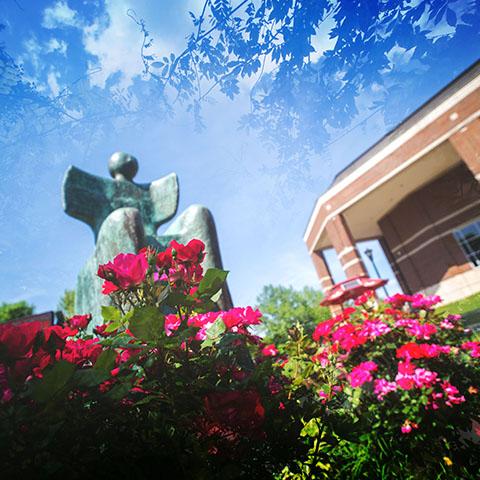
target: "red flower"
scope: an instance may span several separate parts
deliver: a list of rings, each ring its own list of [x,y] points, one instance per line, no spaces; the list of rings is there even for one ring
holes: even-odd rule
[[[75,315],[67,320],[68,324],[75,328],[83,329],[87,328],[88,325],[92,318],[91,314],[88,314],[84,315]]]
[[[184,262],[201,263],[203,259],[204,255],[204,250],[205,246],[203,242],[197,239],[192,239],[187,245],[183,245],[174,240],[171,241],[170,245],[173,249],[175,258],[177,261]]]
[[[407,360],[412,359],[429,358],[433,358],[438,356],[443,353],[448,354],[451,350],[450,346],[443,346],[435,344],[419,344],[410,342],[398,348],[396,354],[397,358],[403,358]]]
[[[90,339],[86,340],[80,339],[75,340],[70,340],[66,342],[65,347],[57,356],[72,363],[83,366],[95,363],[102,351],[102,346],[98,343],[98,339]]]
[[[278,351],[274,344],[271,344],[264,347],[263,348],[261,352],[262,352],[262,355],[267,356],[274,356],[278,355],[279,352]]]
[[[265,410],[262,404],[260,396],[257,391],[253,390],[240,391],[214,392],[207,395],[204,400],[205,415],[208,428],[207,435],[212,435],[219,434],[224,437],[238,434],[246,436],[257,437],[262,435],[261,428],[263,424],[265,416]]]
[[[121,253],[114,258],[113,263],[109,262],[104,265],[100,265],[98,269],[97,275],[105,280],[103,287],[102,293],[106,294],[111,293],[119,289],[126,289],[141,284],[145,279],[148,268],[148,262],[144,253],[136,254],[125,254]]]
[[[35,339],[38,333],[43,330],[44,326],[41,322],[27,322],[29,323],[15,324],[9,324],[0,325],[0,343],[3,347],[6,355],[12,359],[19,359],[28,355],[31,351]]]

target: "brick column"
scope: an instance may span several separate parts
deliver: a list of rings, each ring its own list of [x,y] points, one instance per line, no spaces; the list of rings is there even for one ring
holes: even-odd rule
[[[334,283],[327,263],[323,254],[323,251],[319,250],[320,251],[314,251],[311,255],[311,257],[321,284],[322,291],[326,296]],[[342,312],[341,306],[337,305],[333,305],[329,307],[329,308],[332,315],[336,315]]]
[[[476,118],[449,138],[450,142],[477,180],[480,181],[480,119]]]
[[[333,280],[328,266],[325,259],[322,250],[318,251],[314,251],[311,255],[312,260],[314,264],[317,274],[319,278],[323,293],[326,295],[330,289],[333,285]]]
[[[340,213],[331,219],[326,225],[326,229],[328,236],[336,251],[339,259],[346,274],[347,278],[359,275],[368,275],[367,271],[356,247],[355,242],[348,226],[344,218]]]

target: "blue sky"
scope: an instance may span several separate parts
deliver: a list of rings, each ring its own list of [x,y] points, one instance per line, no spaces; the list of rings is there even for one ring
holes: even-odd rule
[[[210,208],[215,217],[225,267],[231,271],[229,281],[235,303],[239,305],[253,304],[263,285],[271,283],[301,287],[305,285],[319,286],[302,237],[316,198],[328,186],[336,172],[349,163],[390,129],[381,112],[370,117],[371,91],[356,99],[360,114],[345,131],[332,132],[333,142],[312,161],[306,178],[296,178],[288,165],[278,172],[278,161],[274,149],[267,147],[253,134],[238,130],[238,120],[249,108],[248,93],[254,79],[245,80],[241,85],[241,94],[233,101],[214,95],[204,108],[206,129],[197,134],[190,114],[179,109],[172,118],[164,117],[153,87],[142,74],[143,67],[139,53],[143,35],[127,13],[131,9],[147,22],[158,55],[181,51],[191,27],[188,10],[197,11],[202,2],[195,0],[121,0],[109,1],[3,0],[0,4],[0,22],[6,27],[0,34],[0,39],[9,53],[24,69],[25,76],[35,83],[40,91],[56,102],[68,95],[68,120],[66,125],[43,126],[41,109],[33,111],[7,144],[0,159],[2,174],[0,186],[0,302],[25,299],[36,305],[38,311],[54,309],[64,289],[74,287],[77,273],[93,250],[93,236],[88,227],[64,214],[61,205],[61,183],[66,168],[71,164],[97,175],[108,176],[107,161],[112,152],[120,150],[135,154],[141,166],[136,181],[149,182],[173,171],[179,175],[181,192],[179,213],[192,203],[201,203]],[[399,46],[390,52],[391,76],[408,74],[426,77],[428,87],[415,90],[410,82],[402,93],[410,113],[478,58],[478,45],[464,45],[461,51],[445,51],[444,66],[429,64],[412,64],[399,38]],[[372,245],[382,276],[392,279],[389,290],[399,289],[376,242],[369,242],[361,250]],[[318,56],[333,42],[325,35],[334,25],[326,23],[314,42]],[[334,256],[330,251],[328,257],[336,281],[344,277]],[[455,35],[455,30],[441,24],[436,35]],[[119,103],[132,109],[132,115],[118,108]],[[462,2],[456,2],[455,8],[462,8]]]

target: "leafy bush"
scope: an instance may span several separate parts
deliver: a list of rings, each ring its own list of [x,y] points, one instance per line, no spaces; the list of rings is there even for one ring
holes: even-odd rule
[[[189,478],[198,479],[271,478],[286,479],[327,478],[474,478],[479,466],[476,440],[470,432],[472,420],[478,420],[478,362],[480,346],[461,325],[459,316],[439,317],[433,309],[436,298],[396,296],[381,305],[368,296],[359,297],[356,308],[345,309],[342,315],[320,322],[309,336],[300,324],[290,329],[281,354],[274,344],[266,344],[250,330],[261,323],[261,313],[249,307],[218,311],[214,301],[228,273],[214,268],[203,273],[204,245],[194,239],[185,246],[173,241],[164,253],[146,249],[136,254],[122,254],[99,268],[98,275],[104,279],[103,292],[111,296],[115,306],[103,308],[104,324],[93,325],[89,315],[75,315],[65,325],[43,328],[39,322],[18,325],[0,325],[0,460],[5,478]]]
[[[8,321],[26,316],[32,315],[34,310],[34,306],[29,304],[25,301],[20,301],[13,303],[4,303],[0,304],[0,323]]]
[[[150,478],[160,472],[167,478],[264,478],[298,455],[305,447],[295,441],[302,426],[295,402],[282,387],[285,381],[280,368],[274,365],[275,352],[249,331],[250,326],[259,324],[261,313],[249,307],[219,312],[211,299],[223,285],[227,273],[213,268],[204,274],[200,265],[204,255],[202,243],[194,240],[185,246],[175,242],[163,253],[147,249],[137,254],[120,254],[113,261],[99,267],[98,274],[105,279],[102,292],[111,295],[116,307],[103,307],[104,324],[92,327],[89,315],[74,315],[65,326],[53,326],[43,330],[37,322],[17,327],[7,326],[0,331],[0,434],[2,471],[6,476],[65,477]]]
[[[479,385],[480,342],[469,339],[471,332],[461,326],[460,315],[437,316],[433,306],[441,300],[437,297],[395,295],[379,305],[369,294],[356,299],[356,308],[346,308],[342,314],[319,324],[310,339],[299,328],[287,347],[289,357],[286,372],[298,389],[317,392],[322,404],[315,416],[309,419],[303,432],[310,446],[309,462],[302,464],[299,469],[305,475],[315,473],[315,478],[407,478],[416,479],[445,478],[476,478],[480,467],[478,455]],[[292,473],[285,478],[305,478]],[[472,433],[472,420],[478,434]]]

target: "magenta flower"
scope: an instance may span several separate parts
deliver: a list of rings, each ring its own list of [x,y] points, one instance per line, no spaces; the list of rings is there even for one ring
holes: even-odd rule
[[[376,337],[383,335],[391,331],[391,328],[385,323],[378,319],[373,320],[366,320],[363,324],[359,335],[365,336],[372,340]]]
[[[379,379],[375,379],[374,382],[374,392],[379,400],[383,400],[383,399],[387,394],[396,390],[397,386],[396,382],[391,382],[385,379],[381,378]]]
[[[360,386],[367,382],[371,381],[372,379],[371,371],[374,371],[378,368],[374,361],[366,361],[368,362],[363,362],[352,369],[351,373],[347,377],[351,386],[356,387]]]
[[[411,433],[412,429],[418,429],[418,424],[414,423],[407,419],[401,427],[401,431],[403,434],[407,434]]]
[[[165,316],[164,328],[166,336],[170,336],[174,334],[172,333],[177,330],[180,326],[183,319],[179,318],[176,314],[170,314]]]

